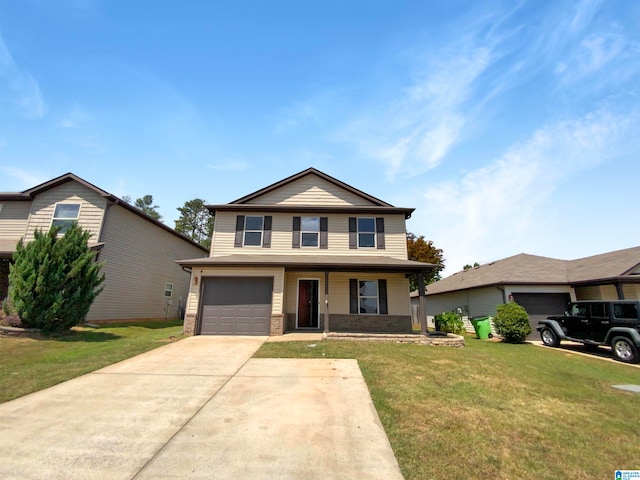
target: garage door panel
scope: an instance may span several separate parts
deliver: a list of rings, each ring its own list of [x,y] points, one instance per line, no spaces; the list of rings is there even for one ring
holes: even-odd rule
[[[272,308],[271,303],[273,283],[273,278],[257,277],[217,277],[203,279],[203,294],[202,319],[200,329],[200,334],[209,335],[268,335]]]
[[[536,328],[539,321],[545,319],[549,316],[556,315],[562,315],[566,309],[567,305],[570,300],[570,295],[567,293],[517,293],[513,292],[514,301],[524,307],[529,315],[529,320],[532,328],[532,332],[528,338],[531,339],[537,339],[538,335]]]

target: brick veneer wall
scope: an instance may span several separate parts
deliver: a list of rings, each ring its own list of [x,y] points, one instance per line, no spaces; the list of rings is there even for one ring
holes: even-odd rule
[[[353,332],[376,333],[412,333],[411,315],[354,315],[332,314],[329,319],[329,330],[333,332]]]

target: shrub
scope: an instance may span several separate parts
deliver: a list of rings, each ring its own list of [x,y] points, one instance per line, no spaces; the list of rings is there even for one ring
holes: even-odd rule
[[[21,321],[18,315],[17,315],[7,299],[2,302],[2,308],[0,311],[0,325],[4,326],[15,327],[22,327]]]
[[[64,235],[58,236],[59,228],[52,227],[47,234],[36,229],[33,241],[25,245],[21,239],[13,256],[14,263],[10,265],[9,286],[9,298],[24,327],[42,329],[44,333],[64,331],[82,322],[95,298],[101,291],[100,285],[104,280],[104,274],[99,273],[103,264],[95,262],[95,255],[88,247],[89,232],[74,224]]]
[[[443,313],[436,315],[434,319],[436,328],[435,330],[450,333],[459,334],[464,333],[465,329],[464,324],[457,314],[453,312],[443,312]]]
[[[531,328],[528,315],[525,309],[520,305],[514,302],[508,303],[497,306],[497,314],[494,319],[494,325],[497,332],[509,343],[522,343],[531,332]]]

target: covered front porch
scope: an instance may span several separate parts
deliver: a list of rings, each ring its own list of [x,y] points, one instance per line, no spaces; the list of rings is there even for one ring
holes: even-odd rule
[[[270,318],[256,319],[253,334],[281,335],[288,332],[318,332],[411,333],[411,307],[409,293],[409,276],[416,275],[422,280],[424,273],[436,266],[430,264],[386,257],[242,255],[185,260],[179,262],[183,267],[192,269],[192,286],[189,296],[185,326],[185,334],[225,334],[217,328],[219,312],[225,310],[229,312],[250,311],[250,300],[243,306],[244,295],[234,295],[234,305],[224,305],[229,295],[220,298],[203,291],[203,285],[207,285],[211,291],[212,279],[222,288],[226,278],[235,283],[234,292],[243,291],[243,278],[247,286],[261,278],[271,278],[271,299],[266,299],[262,294],[257,315],[264,315],[264,310],[270,310]],[[231,313],[224,319],[228,334],[241,334],[242,329],[234,329],[234,322],[243,321],[250,325],[251,319],[238,319],[238,313]],[[420,313],[422,332],[426,332],[426,311],[424,307],[424,289],[422,289]],[[215,327],[208,330],[202,326],[208,322]]]

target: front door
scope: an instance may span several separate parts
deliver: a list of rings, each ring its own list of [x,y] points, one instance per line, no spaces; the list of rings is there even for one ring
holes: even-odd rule
[[[298,285],[298,298],[297,321],[297,328],[319,328],[319,296],[318,292],[319,288],[319,280],[310,280],[300,279]]]

